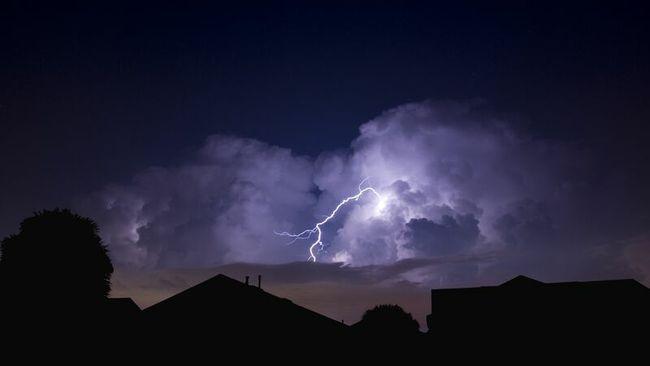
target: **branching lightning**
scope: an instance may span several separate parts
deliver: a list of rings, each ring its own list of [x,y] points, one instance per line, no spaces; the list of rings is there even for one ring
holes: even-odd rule
[[[374,188],[370,187],[362,188],[363,184],[369,179],[365,178],[358,186],[358,193],[352,196],[347,197],[340,202],[332,212],[321,221],[315,224],[314,228],[307,229],[300,233],[296,234],[285,232],[275,232],[276,235],[285,236],[293,238],[289,243],[290,244],[295,242],[298,240],[306,240],[312,237],[312,235],[316,234],[316,239],[309,247],[309,255],[308,260],[316,262],[316,255],[315,251],[317,247],[319,252],[325,247],[322,241],[322,226],[335,217],[340,208],[350,201],[358,201],[364,193],[369,192],[375,195],[379,200],[379,204],[383,205],[383,200],[381,196]]]

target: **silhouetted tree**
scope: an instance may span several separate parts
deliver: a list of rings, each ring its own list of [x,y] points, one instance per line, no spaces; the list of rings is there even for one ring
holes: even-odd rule
[[[35,301],[41,303],[48,301],[53,303],[74,302],[78,305],[82,303],[100,302],[106,298],[110,290],[110,278],[114,270],[106,249],[98,234],[98,226],[93,220],[77,215],[66,209],[56,209],[51,211],[45,210],[21,222],[19,233],[3,239],[0,248],[0,285],[4,294],[9,295],[11,299],[27,303]]]
[[[392,336],[415,335],[419,334],[419,323],[413,318],[411,314],[404,311],[400,306],[396,305],[383,304],[375,306],[374,308],[366,311],[360,321],[354,327],[359,330],[371,335],[380,336]]]

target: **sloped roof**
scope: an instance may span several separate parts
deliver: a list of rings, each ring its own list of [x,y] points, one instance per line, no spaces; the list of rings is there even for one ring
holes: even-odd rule
[[[255,286],[249,285],[220,274],[179,293],[144,310],[146,316],[159,322],[178,322],[200,320],[201,322],[218,324],[220,328],[249,328],[262,329],[270,327],[279,327],[306,330],[339,329],[347,327],[339,322],[295,304],[289,300],[275,296]]]
[[[518,275],[512,279],[501,284],[499,287],[524,288],[532,288],[540,286],[545,284],[543,282],[532,279],[523,275]]]
[[[550,283],[544,284],[550,288],[570,287],[599,288],[616,288],[634,290],[642,290],[648,291],[648,288],[639,282],[633,279],[618,279],[614,280],[585,281],[560,282],[554,283]]]
[[[505,289],[509,290],[528,289],[543,289],[548,290],[565,288],[602,289],[612,289],[617,288],[622,290],[649,291],[649,289],[639,282],[633,279],[597,280],[599,281],[580,281],[558,282],[547,283],[533,279],[523,275],[519,275],[499,285],[493,286],[487,286],[459,288],[432,289],[432,292],[440,293],[472,292],[478,291],[483,292],[495,289]]]

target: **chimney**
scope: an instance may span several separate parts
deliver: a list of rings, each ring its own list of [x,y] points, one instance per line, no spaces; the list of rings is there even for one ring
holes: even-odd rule
[[[261,288],[261,280],[262,276],[260,275],[258,275],[258,288],[262,289]]]
[[[245,284],[248,285],[249,285],[249,276],[245,276]]]

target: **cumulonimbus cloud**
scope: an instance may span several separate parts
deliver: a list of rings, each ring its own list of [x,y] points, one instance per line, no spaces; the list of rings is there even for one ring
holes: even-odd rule
[[[252,261],[275,262],[292,258],[297,248],[286,247],[281,239],[273,236],[273,229],[303,220],[316,200],[312,192],[312,164],[308,158],[292,156],[291,151],[253,140],[224,136],[210,136],[193,160],[179,166],[152,168],[138,174],[130,184],[109,186],[85,199],[79,205],[81,210],[99,221],[104,241],[108,244],[114,259],[119,263],[151,267],[196,267],[217,265],[225,262],[245,260]]]
[[[316,157],[296,156],[289,149],[250,139],[227,136],[211,136],[193,158],[177,166],[151,168],[136,175],[130,183],[110,185],[79,202],[78,209],[100,222],[103,237],[117,263],[148,267],[204,267],[236,262],[280,263],[307,260],[306,241],[286,245],[286,238],[274,235],[274,231],[299,232],[310,227],[333,208],[342,198],[354,193],[359,182],[365,178],[386,200],[381,208],[371,197],[365,197],[344,208],[324,229],[325,249],[317,258],[325,262],[341,262],[349,266],[385,265],[411,259],[501,252],[502,259],[460,268],[458,276],[512,272],[524,270],[543,277],[545,267],[562,264],[561,256],[585,259],[584,255],[598,233],[581,219],[587,210],[582,208],[599,190],[593,186],[594,162],[577,147],[556,141],[538,140],[510,128],[507,123],[487,116],[475,104],[422,102],[404,105],[388,111],[361,126],[360,133],[347,150],[323,153]],[[594,266],[575,265],[575,271],[597,271]]]

